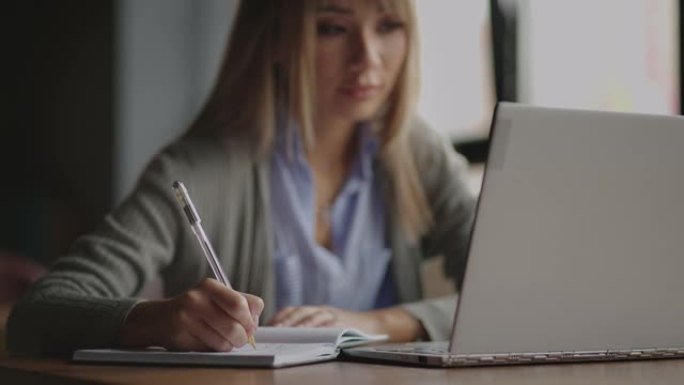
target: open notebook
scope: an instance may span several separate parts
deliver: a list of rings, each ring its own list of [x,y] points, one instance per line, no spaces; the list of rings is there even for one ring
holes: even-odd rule
[[[256,349],[246,345],[227,353],[207,352],[182,352],[168,351],[162,348],[151,348],[140,350],[102,349],[91,349],[77,350],[72,357],[74,362],[124,363],[172,365],[240,366],[245,367],[282,367],[331,360],[338,356],[340,349],[388,339],[386,335],[376,335],[366,334],[356,329],[320,328],[260,327],[255,334]]]

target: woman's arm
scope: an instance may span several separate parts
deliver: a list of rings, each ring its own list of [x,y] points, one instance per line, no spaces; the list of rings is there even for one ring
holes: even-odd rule
[[[210,200],[211,183],[217,181],[207,177],[206,154],[217,150],[181,142],[157,156],[146,170],[132,194],[106,218],[98,229],[76,241],[68,255],[59,258],[47,276],[36,283],[25,298],[15,305],[8,321],[7,349],[13,355],[67,355],[78,348],[124,346],[142,346],[151,341],[158,345],[179,349],[225,349],[242,344],[242,337],[251,333],[254,327],[254,316],[261,312],[261,300],[245,301],[246,297],[228,288],[218,289],[206,281],[172,300],[144,302],[136,297],[148,281],[178,258],[185,258],[182,266],[190,267],[188,274],[199,274],[204,269],[191,267],[204,263],[201,257],[190,252],[196,245],[177,205],[171,187],[173,180],[182,179],[191,188],[203,189],[206,200]],[[206,320],[221,319],[216,331],[222,334],[218,339],[206,338],[210,326]],[[168,321],[176,326],[163,333],[155,325],[168,325]],[[188,329],[196,334],[192,339],[187,336]]]
[[[413,151],[420,177],[433,217],[434,225],[424,237],[421,245],[423,256],[427,258],[438,255],[444,256],[443,269],[446,276],[453,279],[457,290],[461,287],[467,256],[471,230],[474,217],[477,198],[467,185],[467,163],[464,158],[453,150],[451,143],[420,120],[416,120],[410,132]],[[448,340],[456,305],[456,294],[446,297],[426,300],[402,305],[402,308],[419,320],[432,340]]]
[[[117,337],[116,345],[132,348],[141,348],[149,346],[160,346],[174,350],[213,351],[229,351],[246,343],[249,337],[255,332],[260,314],[264,307],[263,301],[259,297],[238,292],[212,279],[206,278],[193,288],[171,299],[139,302],[129,313]]]
[[[78,239],[68,254],[57,259],[47,276],[37,282],[23,299],[15,305],[8,321],[7,347],[10,353],[16,355],[44,355],[67,354],[77,348],[112,346],[116,333],[128,313],[139,300],[132,297],[172,259],[179,232],[177,214],[173,207],[172,195],[167,192],[171,175],[180,171],[179,163],[174,157],[165,154],[156,158],[145,171],[134,192],[118,207],[104,218],[103,222],[95,231]]]

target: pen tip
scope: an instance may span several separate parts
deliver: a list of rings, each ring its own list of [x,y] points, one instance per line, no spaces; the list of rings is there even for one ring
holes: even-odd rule
[[[254,336],[250,336],[248,339],[248,343],[256,350],[256,345],[255,341]]]

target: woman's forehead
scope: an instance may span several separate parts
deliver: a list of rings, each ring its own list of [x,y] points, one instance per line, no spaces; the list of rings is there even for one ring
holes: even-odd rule
[[[385,12],[398,13],[401,6],[406,1],[394,0],[317,0],[317,9],[320,11],[326,11],[346,13],[352,13],[372,11],[379,12]]]

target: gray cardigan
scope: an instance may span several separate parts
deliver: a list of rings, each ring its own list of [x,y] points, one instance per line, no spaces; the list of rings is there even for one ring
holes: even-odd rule
[[[13,307],[7,326],[7,350],[14,355],[67,355],[77,348],[114,346],[117,335],[128,313],[140,299],[136,297],[146,284],[159,275],[163,279],[165,296],[173,296],[190,288],[211,272],[184,217],[176,202],[171,187],[173,180],[182,180],[191,192],[207,233],[234,288],[263,297],[266,307],[261,320],[268,320],[274,313],[275,294],[269,207],[268,161],[255,155],[246,144],[237,140],[226,143],[199,137],[184,137],[166,148],[149,164],[131,195],[108,215],[97,229],[77,240],[68,254],[59,258],[46,276],[35,284],[27,295]],[[388,208],[393,273],[398,296],[405,309],[420,320],[432,339],[448,339],[455,307],[455,296],[434,300],[422,300],[420,266],[422,258],[440,254],[445,256],[444,272],[459,282],[463,273],[475,199],[465,185],[466,164],[440,136],[420,122],[412,124],[409,134],[420,177],[435,219],[435,225],[417,245],[406,240],[394,215],[400,209],[390,204]],[[383,175],[378,161],[375,168]]]

